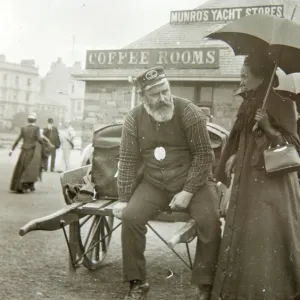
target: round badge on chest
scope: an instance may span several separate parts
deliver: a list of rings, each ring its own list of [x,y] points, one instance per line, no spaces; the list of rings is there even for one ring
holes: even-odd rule
[[[154,155],[157,161],[158,159],[159,161],[164,159],[166,156],[166,152],[165,148],[161,147],[156,147],[154,151]]]

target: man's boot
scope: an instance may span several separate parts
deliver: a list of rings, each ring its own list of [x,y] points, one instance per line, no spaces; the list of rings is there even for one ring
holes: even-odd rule
[[[125,300],[145,300],[147,296],[147,294],[150,288],[148,282],[132,281],[134,282],[130,282],[130,289],[124,299]]]
[[[198,291],[198,295],[197,300],[209,300],[211,295],[212,287],[211,285],[205,284],[201,284],[203,285],[199,285]]]

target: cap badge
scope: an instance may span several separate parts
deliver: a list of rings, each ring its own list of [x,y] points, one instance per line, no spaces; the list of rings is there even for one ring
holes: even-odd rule
[[[155,70],[151,70],[147,72],[145,76],[147,80],[152,80],[158,77],[158,72]]]

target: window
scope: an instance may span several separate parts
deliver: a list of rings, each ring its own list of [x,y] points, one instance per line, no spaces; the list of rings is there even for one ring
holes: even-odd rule
[[[19,76],[16,76],[15,81],[16,88],[17,87],[19,87]]]
[[[13,100],[16,101],[17,101],[18,96],[17,92],[14,92],[13,95]]]
[[[1,91],[1,96],[0,100],[1,100],[5,101],[7,96],[7,89],[6,88],[2,88]]]
[[[4,74],[3,77],[3,84],[6,85],[7,83],[7,74]]]
[[[30,93],[26,93],[26,101],[29,102],[30,98]]]
[[[198,86],[197,89],[198,94],[198,98],[196,104],[200,107],[201,107],[203,112],[207,117],[209,122],[210,121],[211,123],[211,116],[213,113],[213,103],[214,87],[210,86]]]
[[[82,108],[82,101],[80,100],[77,101],[77,106],[76,110],[79,112],[81,112]]]
[[[75,86],[76,85],[72,84],[72,94],[76,93],[75,92]]]
[[[28,78],[27,81],[27,86],[30,87],[31,85],[31,78]]]
[[[199,96],[199,105],[211,107],[213,102],[213,87],[206,86],[202,86],[200,87]]]
[[[180,86],[172,85],[171,87],[171,91],[173,95],[190,100],[190,101],[194,101],[195,95],[195,87],[193,86]]]

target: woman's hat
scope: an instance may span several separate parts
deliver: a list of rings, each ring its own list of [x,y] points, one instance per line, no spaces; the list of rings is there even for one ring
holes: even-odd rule
[[[35,113],[30,113],[27,118],[30,119],[34,119],[35,120],[37,116]]]

